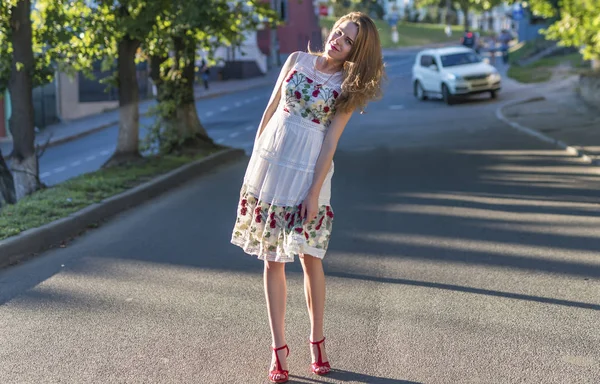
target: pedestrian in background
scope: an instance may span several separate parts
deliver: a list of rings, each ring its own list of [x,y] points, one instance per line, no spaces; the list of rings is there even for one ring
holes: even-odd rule
[[[381,96],[381,83],[384,71],[380,39],[374,22],[364,13],[352,12],[338,19],[325,42],[324,52],[293,52],[285,62],[257,131],[253,151],[243,181],[231,242],[264,262],[264,286],[272,338],[273,353],[269,376],[271,382],[282,383],[288,380],[287,358],[289,351],[285,336],[286,283],[285,263],[290,262],[298,255],[303,268],[305,292],[311,327],[309,342],[312,358],[311,370],[314,374],[325,375],[331,370],[325,350],[323,329],[325,296],[325,279],[322,262],[329,244],[334,214],[330,202],[331,181],[334,170],[333,159],[339,139],[354,111],[363,110],[368,102]]]
[[[488,37],[487,47],[490,55],[490,64],[494,65],[495,64],[496,54],[497,35],[494,33]]]
[[[210,69],[205,59],[203,57],[201,61],[199,68],[200,66],[201,77],[206,91],[209,89],[209,85]]]
[[[498,39],[500,43],[503,61],[504,65],[508,63],[509,55],[509,43],[513,40],[513,36],[512,35],[508,30],[504,29],[503,29]]]

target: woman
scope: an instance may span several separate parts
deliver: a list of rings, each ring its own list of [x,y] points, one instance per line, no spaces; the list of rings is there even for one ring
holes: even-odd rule
[[[282,383],[288,380],[287,356],[290,352],[285,340],[284,327],[286,292],[285,263],[294,261],[294,256],[299,255],[304,272],[304,285],[311,326],[309,341],[312,355],[311,371],[319,376],[329,373],[330,367],[324,347],[323,323],[325,296],[325,281],[322,263],[329,241],[334,216],[330,203],[331,180],[334,169],[332,160],[340,137],[353,112],[357,109],[363,110],[368,101],[378,98],[381,93],[381,81],[384,74],[380,42],[378,32],[372,20],[364,13],[354,12],[339,18],[326,41],[324,52],[315,54],[300,52],[293,53],[284,64],[256,135],[253,152],[243,181],[235,226],[231,242],[265,262],[264,275],[265,292],[272,336],[273,354],[269,378],[271,382]]]

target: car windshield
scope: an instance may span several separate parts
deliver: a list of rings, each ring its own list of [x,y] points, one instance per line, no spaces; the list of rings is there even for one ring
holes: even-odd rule
[[[446,55],[441,56],[441,62],[443,67],[450,67],[454,66],[472,64],[476,63],[480,63],[482,60],[476,53],[472,52],[463,52],[459,53]]]

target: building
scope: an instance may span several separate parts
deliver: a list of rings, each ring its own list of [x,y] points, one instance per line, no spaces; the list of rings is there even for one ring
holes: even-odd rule
[[[276,49],[279,54],[280,61],[284,60],[290,54],[296,51],[306,51],[307,47],[310,41],[311,49],[320,50],[323,44],[323,40],[319,24],[318,7],[313,1],[282,0],[273,0],[272,4],[278,11],[285,25],[277,27],[277,45]],[[257,32],[258,46],[263,54],[270,56],[271,48],[271,28],[266,28]]]

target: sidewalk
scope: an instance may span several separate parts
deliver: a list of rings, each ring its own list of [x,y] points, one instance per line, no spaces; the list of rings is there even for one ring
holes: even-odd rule
[[[516,102],[510,103],[498,109],[498,117],[518,129],[530,134],[534,134],[545,141],[552,141],[560,147],[573,151],[594,165],[600,165],[600,111],[587,106],[583,100],[578,96],[576,89],[578,82],[578,76],[572,76],[533,87],[527,87],[524,97]]]
[[[115,109],[106,112],[74,120],[60,122],[46,127],[36,134],[35,141],[35,146],[42,146],[48,142],[48,147],[73,140],[78,138],[101,130],[118,123],[119,119],[119,110]],[[261,77],[238,80],[217,81],[211,82],[209,91],[204,90],[203,86],[199,85],[195,87],[194,92],[196,100],[221,96],[222,95],[264,86],[274,85],[279,73],[279,68],[274,68]],[[12,150],[12,139],[0,139],[0,148],[3,156],[8,156]],[[139,107],[140,115],[146,114],[151,106],[156,104],[155,99],[141,101]]]

